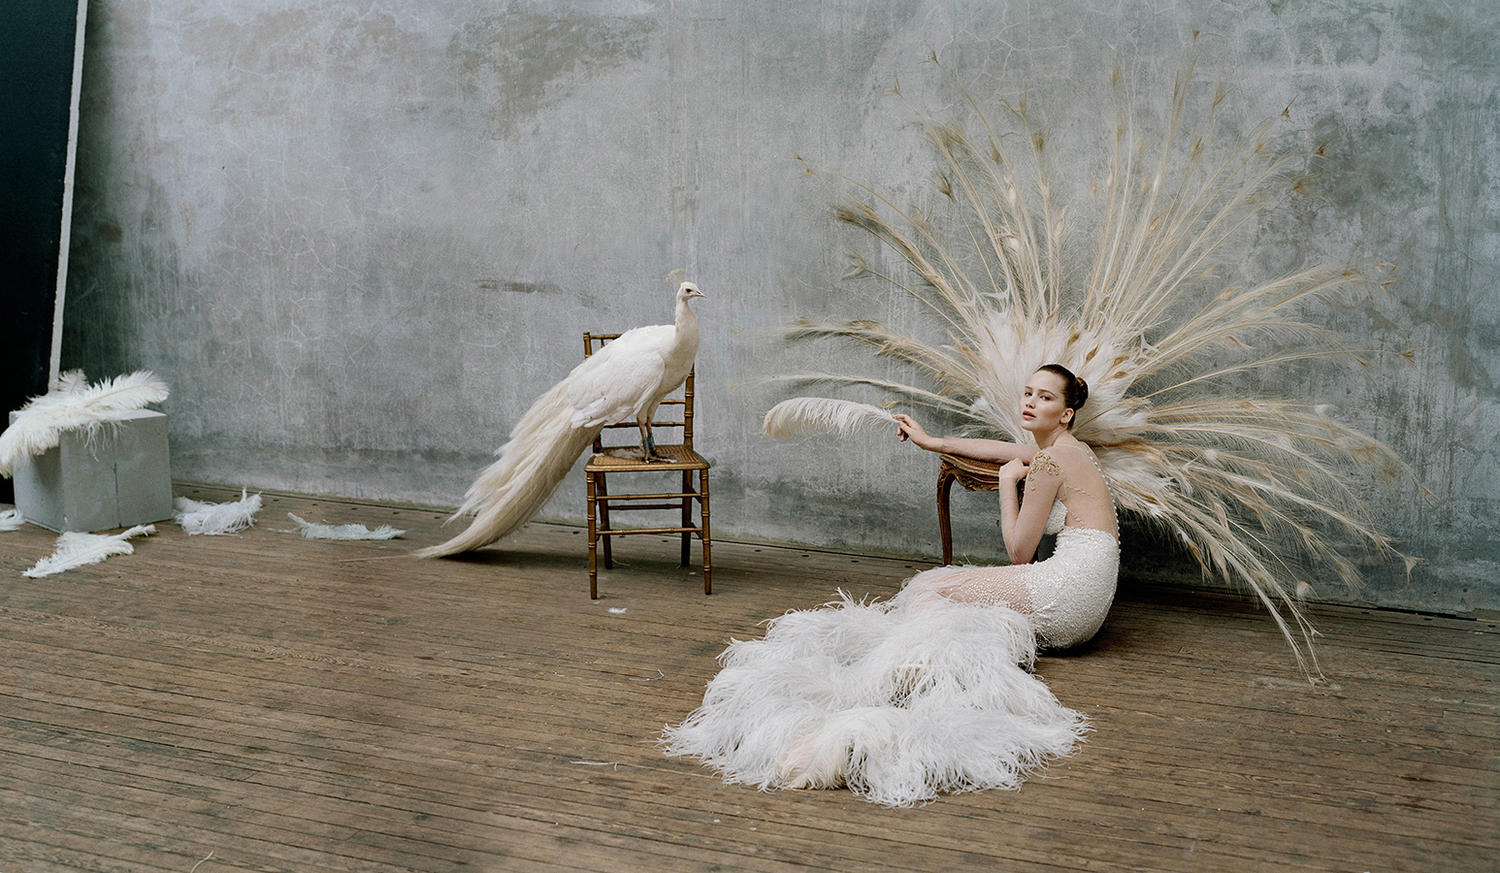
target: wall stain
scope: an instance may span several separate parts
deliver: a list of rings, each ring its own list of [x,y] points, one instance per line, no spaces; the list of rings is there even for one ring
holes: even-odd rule
[[[465,21],[447,47],[446,55],[461,92],[484,120],[489,139],[509,138],[523,122],[569,92],[575,83],[599,75],[602,71],[625,64],[644,61],[660,24],[654,16],[613,17],[573,14],[557,17],[538,13],[514,11],[506,14]]]

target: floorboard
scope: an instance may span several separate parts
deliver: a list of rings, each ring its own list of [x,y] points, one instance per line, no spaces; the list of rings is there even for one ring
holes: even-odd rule
[[[757,636],[764,618],[828,601],[836,591],[885,598],[924,563],[755,544],[715,543],[714,596],[704,597],[697,567],[678,568],[674,539],[636,536],[616,544],[616,568],[600,571],[601,600],[588,600],[584,536],[576,527],[532,524],[502,547],[451,560],[417,561],[405,553],[442,537],[442,514],[423,508],[268,494],[255,528],[230,537],[189,537],[170,522],[135,543],[137,553],[36,581],[20,574],[52,549],[55,536],[32,525],[0,537],[0,653],[0,871],[420,871],[1075,871],[1492,871],[1500,851],[1500,633],[1492,620],[1315,605],[1323,682],[1308,683],[1272,622],[1247,600],[1226,593],[1144,584],[1132,576],[1100,637],[1080,651],[1041,657],[1037,670],[1064,702],[1089,714],[1094,732],[1073,757],[1055,762],[1019,790],[945,797],[917,810],[885,810],[840,791],[764,793],[727,784],[690,761],[661,756],[655,733],[694,708],[728,638]],[[336,543],[302,540],[286,513],[318,521],[390,524],[409,530],[404,540]],[[185,495],[222,501],[231,491],[183,484]]]

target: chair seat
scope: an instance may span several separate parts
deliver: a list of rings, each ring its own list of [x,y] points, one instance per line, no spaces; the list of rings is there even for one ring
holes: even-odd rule
[[[592,455],[585,468],[586,472],[600,472],[609,473],[620,472],[702,470],[711,468],[709,462],[693,450],[683,445],[658,445],[655,450],[667,460],[648,462],[644,461],[639,447],[625,447],[607,450],[602,453]]]

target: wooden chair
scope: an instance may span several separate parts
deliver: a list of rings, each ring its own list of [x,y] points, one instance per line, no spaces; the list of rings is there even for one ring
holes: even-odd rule
[[[695,369],[688,374],[680,398],[664,400],[651,427],[681,428],[682,443],[656,445],[657,452],[669,460],[648,463],[639,457],[638,442],[632,446],[606,446],[602,435],[594,440],[593,455],[584,468],[587,482],[589,571],[591,599],[597,599],[598,548],[601,538],[604,568],[612,568],[612,537],[640,534],[679,534],[681,538],[681,566],[688,567],[691,538],[696,535],[702,543],[704,594],[711,594],[709,482],[709,462],[693,449]],[[681,491],[675,492],[610,494],[607,482],[609,474],[681,471]],[[622,510],[680,510],[680,526],[640,528],[616,528],[611,525],[610,508],[615,503]],[[585,358],[619,335],[583,333]],[[637,424],[629,421],[605,428],[626,428],[638,435]],[[698,501],[698,524],[693,523],[692,503]],[[664,409],[680,409],[680,416],[663,416]],[[697,490],[693,489],[693,472],[697,472]]]
[[[1001,466],[997,463],[943,453],[937,483],[937,505],[942,551],[942,566],[952,564],[952,537],[950,517],[950,493],[952,484],[956,481],[969,491],[994,491],[999,489],[998,472]]]

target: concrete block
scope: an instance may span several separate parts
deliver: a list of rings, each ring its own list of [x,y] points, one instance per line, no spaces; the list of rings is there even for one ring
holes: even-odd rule
[[[168,442],[167,416],[153,410],[132,411],[95,432],[91,439],[83,430],[64,433],[58,446],[20,463],[13,476],[16,505],[26,520],[55,531],[101,531],[170,519],[173,511]],[[11,412],[12,423],[18,413]]]

